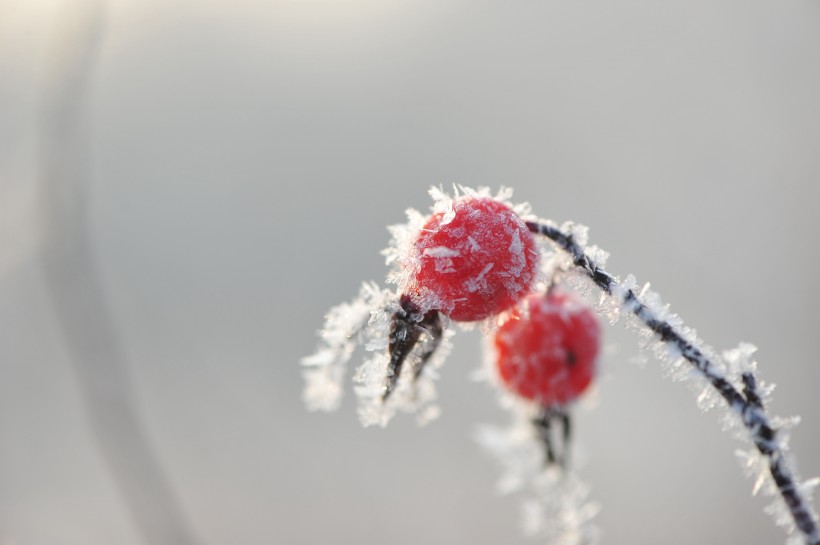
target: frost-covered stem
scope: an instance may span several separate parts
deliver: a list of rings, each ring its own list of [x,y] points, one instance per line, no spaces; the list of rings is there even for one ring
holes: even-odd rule
[[[720,394],[746,427],[756,448],[768,461],[769,471],[778,490],[787,506],[796,526],[802,534],[807,545],[820,545],[820,533],[809,502],[797,485],[795,477],[776,438],[778,430],[772,426],[757,389],[756,379],[752,373],[746,372],[742,377],[744,388],[741,394],[716,366],[700,349],[684,338],[682,334],[643,303],[633,290],[622,288],[616,278],[598,266],[595,262],[574,239],[572,235],[544,222],[527,221],[527,226],[530,231],[547,237],[572,257],[574,265],[579,268],[601,289],[610,296],[620,295],[622,305],[664,342],[677,348],[682,356],[700,372]]]

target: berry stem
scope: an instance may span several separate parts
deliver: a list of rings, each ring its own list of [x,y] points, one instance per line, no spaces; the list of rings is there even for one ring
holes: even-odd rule
[[[560,407],[541,407],[537,416],[531,420],[532,424],[535,429],[537,435],[544,447],[545,453],[545,465],[550,466],[556,464],[563,469],[567,469],[571,434],[571,422],[569,413]],[[560,442],[561,452],[558,453],[553,437],[555,429],[553,425],[554,422],[558,422],[561,428],[560,435]]]
[[[547,237],[572,257],[574,265],[580,269],[602,290],[611,297],[619,297],[623,306],[664,342],[677,348],[682,356],[705,378],[724,399],[732,411],[738,415],[758,451],[766,458],[773,481],[784,501],[796,526],[802,534],[807,545],[820,545],[820,531],[817,525],[817,518],[808,499],[799,487],[794,474],[777,439],[778,431],[771,423],[757,388],[757,381],[753,373],[746,372],[742,374],[743,392],[738,391],[715,363],[696,346],[689,341],[667,321],[661,318],[641,300],[632,289],[622,287],[617,278],[598,266],[571,234],[543,221],[529,221],[525,223],[531,232]]]
[[[390,359],[388,363],[388,378],[382,398],[383,403],[387,401],[397,384],[404,363],[424,333],[430,336],[431,340],[423,349],[413,372],[413,381],[417,380],[421,375],[425,366],[432,356],[442,340],[443,332],[443,327],[438,311],[430,311],[419,319],[419,309],[408,296],[404,295],[400,299],[401,308],[392,316],[389,337],[389,351]]]

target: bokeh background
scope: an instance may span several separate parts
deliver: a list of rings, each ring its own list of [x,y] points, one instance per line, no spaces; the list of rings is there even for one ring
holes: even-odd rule
[[[816,0],[617,0],[608,2],[551,0],[308,0],[162,1],[0,0],[0,543],[17,545],[146,544],[99,443],[84,384],[113,364],[103,356],[116,353],[142,427],[197,544],[532,543],[519,532],[518,500],[494,494],[499,468],[471,439],[476,423],[507,421],[488,386],[469,379],[482,360],[479,333],[459,334],[439,384],[443,417],[423,429],[401,416],[385,430],[360,428],[350,395],[337,415],[309,414],[301,403],[300,357],[311,352],[326,309],[353,296],[362,280],[383,280],[387,224],[402,222],[405,207],[427,209],[429,185],[511,186],[540,216],[589,224],[593,241],[611,252],[610,271],[647,281],[712,345],[725,350],[745,339],[758,345],[762,379],[777,383],[773,413],[804,417],[791,442],[803,475],[820,475],[820,369],[817,346],[820,246],[820,6]],[[587,461],[582,471],[603,507],[599,520],[607,544],[771,544],[784,540],[737,467],[734,439],[722,432],[716,415],[700,413],[688,388],[665,379],[656,361],[636,365],[637,339],[619,324],[609,329],[597,403],[577,415],[577,440]],[[116,350],[93,350],[103,334],[116,336]],[[86,237],[85,254],[60,244]],[[98,306],[83,307],[84,293],[98,294]],[[59,218],[60,205],[83,213]]]

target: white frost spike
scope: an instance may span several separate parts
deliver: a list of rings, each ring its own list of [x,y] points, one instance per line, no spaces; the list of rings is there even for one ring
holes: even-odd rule
[[[455,212],[453,204],[453,198],[446,194],[441,188],[431,187],[429,194],[434,201],[434,205],[433,207],[434,213],[440,212],[444,213],[440,222],[442,226],[448,224],[455,218]]]
[[[763,467],[760,468],[759,474],[753,486],[752,493],[753,496],[757,495],[770,477],[767,467],[763,463]]]
[[[704,384],[700,394],[698,395],[697,400],[698,407],[705,412],[720,406],[722,400],[710,384]]]
[[[752,446],[749,450],[738,449],[735,453],[739,460],[743,471],[746,475],[755,479],[752,492],[752,495],[757,495],[765,486],[770,479],[770,475],[768,471],[768,464],[765,458]]]
[[[758,349],[755,345],[745,342],[741,342],[736,348],[722,352],[722,358],[725,363],[727,376],[737,385],[738,388],[743,389],[743,374],[750,374],[755,375],[757,371],[757,362],[752,358]],[[757,391],[765,407],[770,401],[770,396],[774,386],[765,384],[758,380]]]
[[[807,480],[800,485],[802,490],[809,496],[813,496],[815,490],[820,484],[820,478],[815,477]]]
[[[727,350],[723,352],[723,357],[728,367],[728,372],[734,376],[739,377],[744,373],[756,373],[757,362],[752,360],[752,357],[758,349],[755,345],[745,342],[741,342],[736,349]]]
[[[381,252],[385,257],[386,264],[393,266],[387,278],[387,283],[401,284],[405,277],[413,273],[413,269],[405,266],[400,266],[411,251],[413,242],[417,234],[426,221],[426,216],[415,209],[410,208],[406,210],[407,223],[388,226],[388,230],[391,235],[389,246]]]
[[[423,254],[435,258],[447,258],[459,256],[461,254],[457,251],[443,246],[431,248],[426,248],[423,252]]]
[[[305,384],[303,399],[309,410],[333,411],[339,408],[342,396],[345,368],[357,344],[361,343],[368,324],[387,312],[387,307],[395,303],[395,295],[390,291],[382,290],[374,283],[364,283],[361,288],[358,297],[349,303],[345,303],[332,308],[326,316],[324,326],[319,334],[322,340],[315,354],[301,359]]]
[[[464,286],[468,292],[472,293],[481,290],[487,291],[487,282],[485,278],[486,274],[493,269],[495,263],[489,263],[484,268],[475,278],[471,278],[464,282]]]

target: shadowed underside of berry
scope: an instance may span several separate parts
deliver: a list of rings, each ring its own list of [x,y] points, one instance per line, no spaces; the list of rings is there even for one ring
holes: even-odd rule
[[[569,294],[554,290],[546,294],[534,294],[525,299],[526,312],[512,315],[495,333],[494,342],[496,351],[498,375],[505,386],[519,396],[539,403],[544,406],[563,406],[573,401],[583,393],[594,378],[600,342],[600,326],[594,312]]]
[[[423,308],[437,309],[457,321],[477,321],[499,313],[511,307],[527,293],[534,280],[539,256],[533,237],[520,217],[504,203],[489,197],[464,196],[453,201],[452,211],[435,213],[426,222],[417,235],[404,266],[414,268],[402,290]]]

